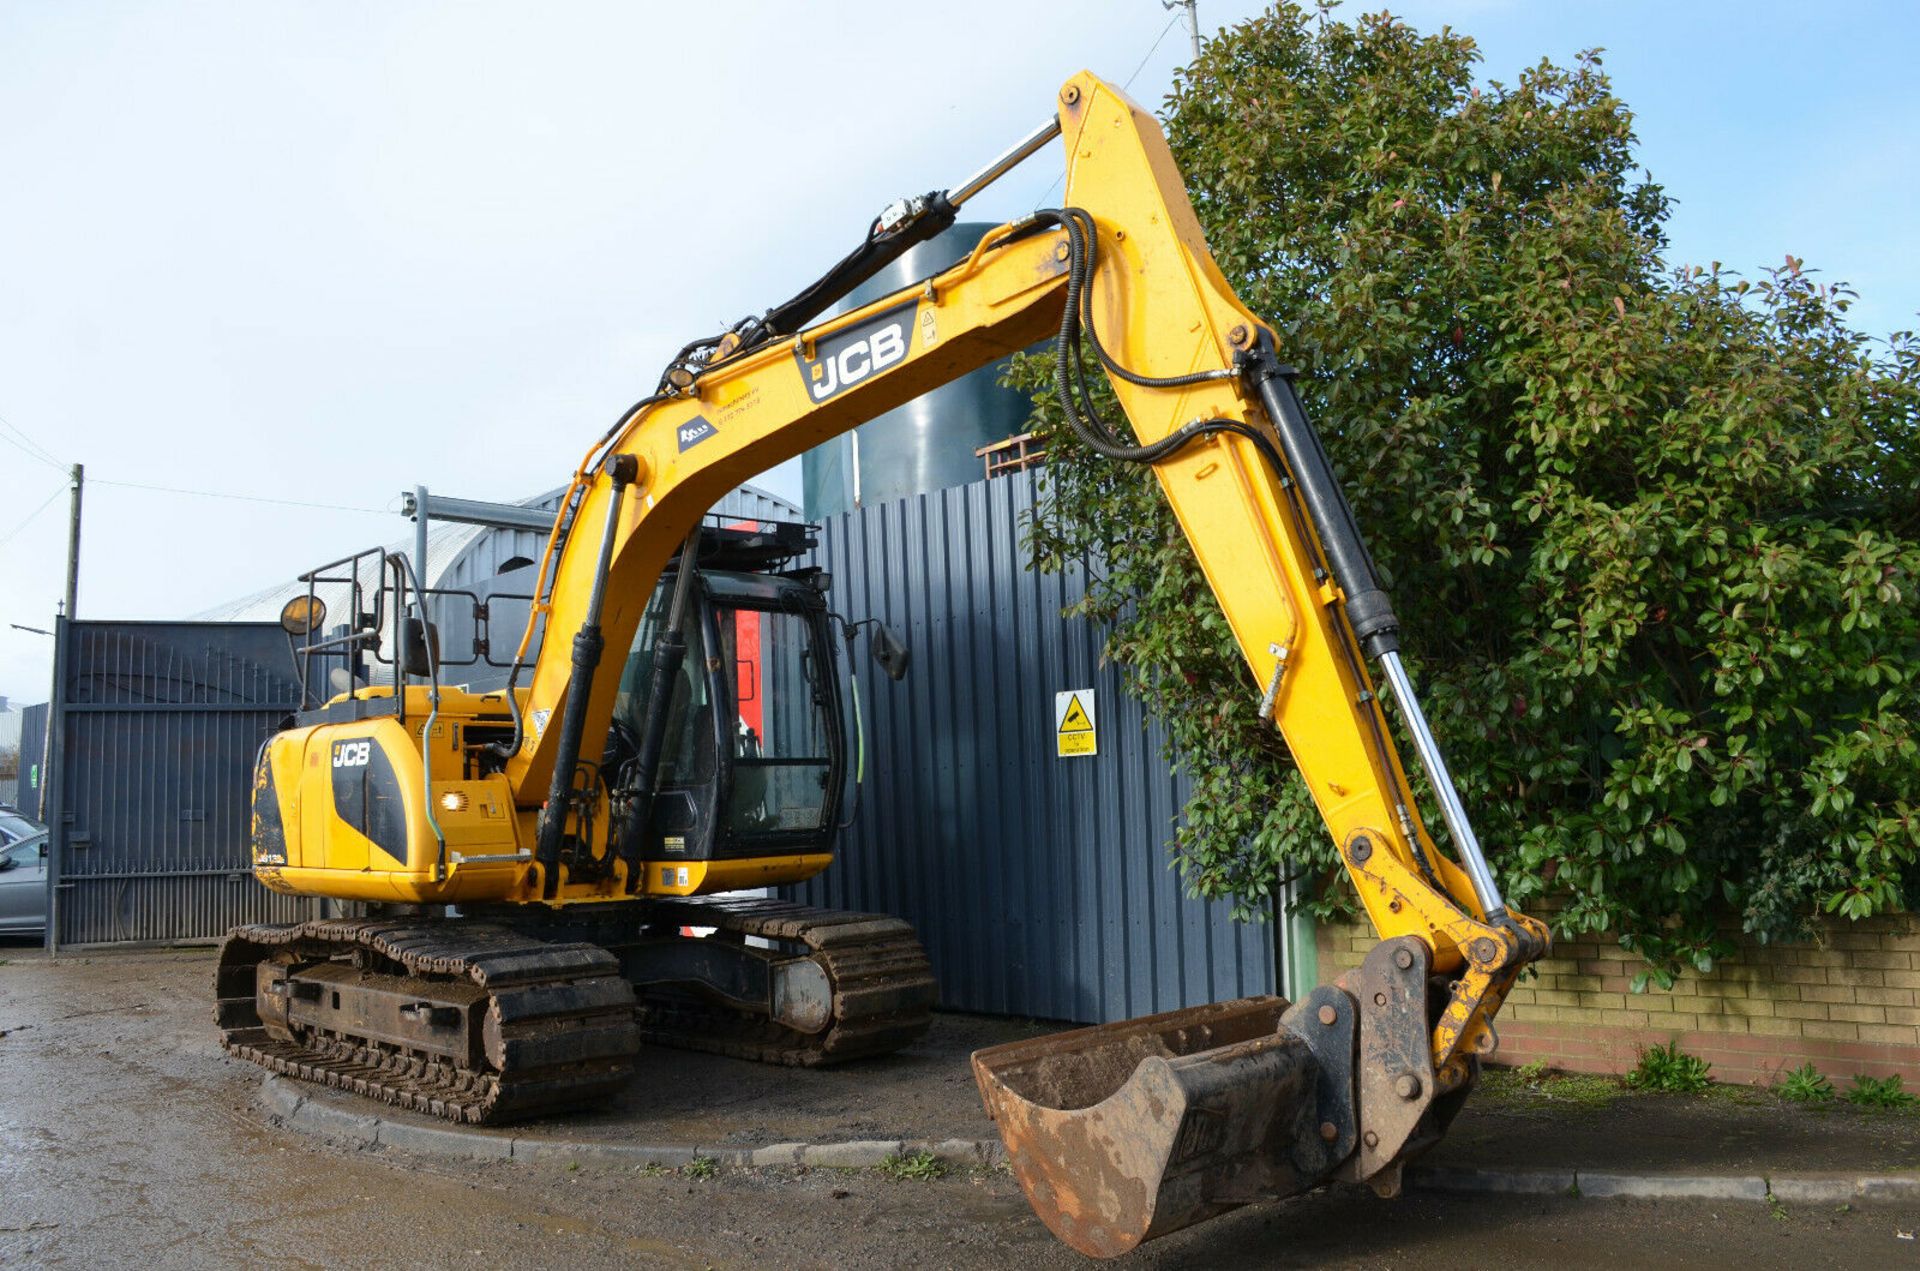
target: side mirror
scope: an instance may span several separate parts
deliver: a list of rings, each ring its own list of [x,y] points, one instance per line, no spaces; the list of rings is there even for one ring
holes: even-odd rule
[[[910,661],[910,650],[895,632],[887,626],[876,623],[870,631],[870,645],[872,657],[888,677],[896,681],[903,679],[908,669]]]

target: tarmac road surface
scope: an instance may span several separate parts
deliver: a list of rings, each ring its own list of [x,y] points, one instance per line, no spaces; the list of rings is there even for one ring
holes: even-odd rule
[[[893,1181],[873,1171],[724,1170],[712,1179],[532,1162],[465,1163],[383,1150],[346,1150],[269,1124],[258,1107],[259,1072],[220,1054],[206,999],[213,961],[206,951],[64,957],[54,966],[18,943],[0,953],[0,1266],[134,1267],[318,1266],[528,1267],[1061,1268],[1091,1265],[1056,1242],[1030,1213],[1009,1175],[982,1170],[927,1182]],[[1912,1206],[1793,1207],[1773,1212],[1761,1204],[1412,1195],[1393,1202],[1343,1190],[1245,1210],[1148,1246],[1119,1267],[1920,1267]],[[876,1079],[875,1105],[846,1114],[879,1125],[901,1092]],[[686,1054],[688,1086],[716,1060]],[[656,1097],[673,1097],[664,1070]]]

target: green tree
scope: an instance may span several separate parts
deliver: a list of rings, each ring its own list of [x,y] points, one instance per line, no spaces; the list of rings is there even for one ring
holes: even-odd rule
[[[1663,983],[1682,965],[1711,966],[1727,914],[1761,939],[1801,935],[1820,912],[1859,918],[1920,900],[1919,622],[1913,597],[1920,565],[1920,347],[1909,333],[1876,344],[1846,325],[1850,290],[1820,282],[1792,257],[1757,281],[1664,260],[1665,193],[1636,170],[1631,113],[1612,92],[1597,53],[1476,86],[1474,42],[1457,33],[1422,34],[1386,14],[1347,22],[1289,4],[1217,38],[1178,80],[1165,111],[1169,135],[1215,255],[1247,305],[1273,323],[1395,595],[1411,666],[1477,824],[1513,899],[1564,895],[1563,930],[1617,930]],[[1045,359],[1030,359],[1012,377],[1032,392],[1051,460],[1030,534],[1038,563],[1098,562],[1081,613],[1112,625],[1108,651],[1170,731],[1170,755],[1195,782],[1171,847],[1192,889],[1257,913],[1284,874],[1329,871],[1334,853],[1275,732],[1263,724],[1226,627],[1147,471],[1092,456],[1062,424]],[[1315,903],[1337,909],[1344,889],[1332,887]]]

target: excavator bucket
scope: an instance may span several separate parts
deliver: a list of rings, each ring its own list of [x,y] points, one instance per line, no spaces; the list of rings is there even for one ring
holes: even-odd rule
[[[1315,1184],[1353,1145],[1352,1070],[1356,1008],[1347,994],[1327,986],[1296,1007],[1275,996],[1211,1004],[976,1051],[971,1063],[989,1114],[996,1121],[1016,1175],[1036,1212],[1062,1241],[1090,1256],[1107,1257],[1251,1201],[1293,1194]]]
[[[1433,1007],[1429,949],[1419,940],[1403,936],[1377,946],[1361,966],[1295,1004],[1271,995],[1217,1003],[988,1048],[973,1054],[972,1067],[988,1113],[996,1121],[1014,1172],[1036,1213],[1059,1238],[1087,1256],[1108,1257],[1247,1203],[1298,1194],[1335,1178],[1369,1184],[1391,1195],[1406,1157],[1436,1141],[1466,1092],[1463,1085],[1439,1092],[1428,1048]]]

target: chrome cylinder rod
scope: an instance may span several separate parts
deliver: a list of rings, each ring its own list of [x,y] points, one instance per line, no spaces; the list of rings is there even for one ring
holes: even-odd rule
[[[954,208],[958,208],[1062,133],[1059,119],[1055,116],[1033,131],[960,184],[947,192],[947,200]]]
[[[1379,660],[1414,741],[1415,748],[1434,791],[1458,855],[1470,879],[1482,910],[1490,918],[1505,912],[1505,902],[1468,819],[1443,756],[1434,737],[1397,651],[1385,652]]]

